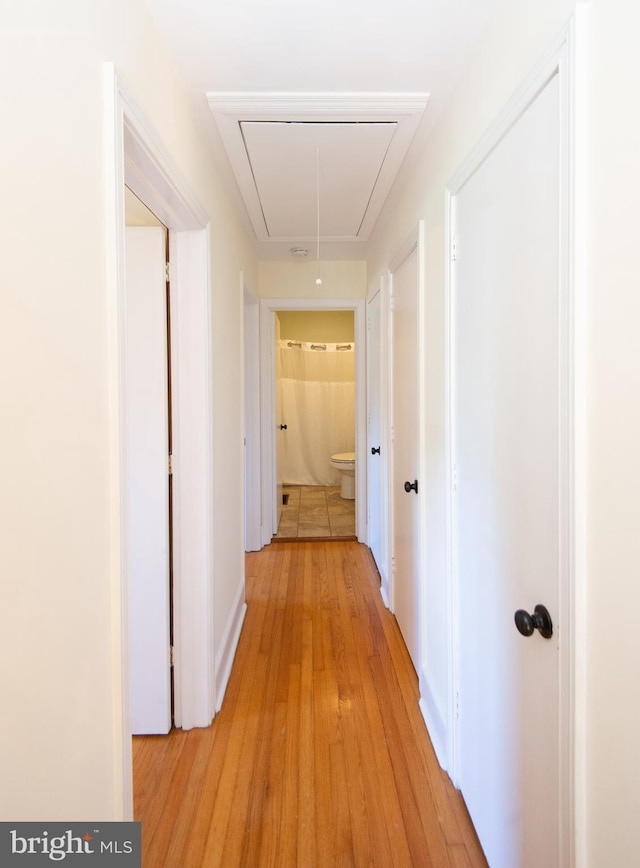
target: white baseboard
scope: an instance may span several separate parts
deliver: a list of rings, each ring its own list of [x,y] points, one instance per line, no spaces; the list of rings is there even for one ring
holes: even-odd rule
[[[390,609],[389,600],[387,589],[383,580],[380,587],[380,591],[384,604],[387,609]]]
[[[245,601],[245,587],[243,581],[238,589],[234,603],[225,631],[223,639],[217,654],[215,663],[216,713],[220,710],[230,675],[247,607]]]
[[[419,706],[422,714],[438,761],[442,769],[448,772],[447,764],[447,748],[446,727],[445,722],[430,691],[426,688],[420,697]]]

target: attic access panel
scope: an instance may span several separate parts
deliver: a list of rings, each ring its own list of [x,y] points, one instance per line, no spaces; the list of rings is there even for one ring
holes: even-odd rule
[[[386,157],[397,127],[397,122],[282,122],[241,121],[240,125],[242,136],[267,232],[269,238],[314,237],[317,232],[317,190],[319,169],[320,234],[322,238],[353,238],[359,235]]]
[[[259,155],[251,153],[256,169],[251,166],[248,146],[253,152],[253,143],[245,142],[242,130],[251,123],[264,124],[300,125],[312,130],[317,126],[370,127],[369,132],[375,133],[375,127],[387,125],[388,147],[383,156],[380,152],[380,143],[371,146],[378,148],[374,162],[381,162],[358,234],[331,236],[320,227],[324,241],[360,242],[368,239],[411,143],[428,101],[428,92],[341,92],[337,93],[247,92],[207,92],[207,99],[258,242],[309,244],[315,240],[316,230],[315,220],[306,220],[314,225],[306,237],[297,226],[289,236],[276,236],[273,225],[268,233],[263,208],[271,211],[270,202],[261,203],[253,171],[258,171],[264,199],[269,200],[273,195],[262,179],[264,173],[258,169]],[[345,149],[349,154],[358,153],[355,170],[359,172],[361,160],[368,160],[368,141],[363,149]],[[279,194],[294,187],[288,175],[287,185],[280,185]],[[326,190],[327,212],[330,213],[329,194]],[[320,221],[324,222],[324,208],[323,203]],[[340,208],[347,207],[343,196]],[[315,209],[315,194],[310,207]],[[370,176],[365,186],[370,186],[372,181]],[[350,184],[354,176],[351,172]]]

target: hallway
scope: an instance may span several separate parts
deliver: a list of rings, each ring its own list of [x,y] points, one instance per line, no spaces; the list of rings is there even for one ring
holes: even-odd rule
[[[210,728],[134,739],[135,818],[142,822],[144,868],[303,866],[361,865],[472,868],[486,865],[462,800],[438,766],[419,710],[416,676],[393,616],[385,609],[378,591],[379,580],[369,550],[356,542],[283,543],[247,555],[247,614],[223,707]]]

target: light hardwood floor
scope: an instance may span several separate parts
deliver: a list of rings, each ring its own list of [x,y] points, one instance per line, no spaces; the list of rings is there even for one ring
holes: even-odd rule
[[[203,866],[281,868],[350,866],[472,868],[487,866],[463,802],[437,764],[418,706],[417,678],[393,616],[384,607],[378,590],[380,582],[368,549],[355,542],[297,542],[274,545],[247,556],[247,615],[222,709],[210,728],[134,739],[135,818],[142,822],[143,868],[199,868]]]

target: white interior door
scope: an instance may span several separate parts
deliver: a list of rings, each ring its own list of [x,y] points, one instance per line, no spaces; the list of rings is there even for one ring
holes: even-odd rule
[[[169,555],[168,416],[166,283],[165,278],[165,230],[160,227],[127,227],[125,240],[126,278],[125,304],[126,378],[125,388],[127,459],[129,467],[128,516],[131,718],[133,734],[159,734],[169,732],[171,725]]]
[[[417,672],[419,671],[420,619],[419,566],[420,556],[419,499],[421,495],[418,481],[419,455],[418,334],[419,302],[418,248],[416,243],[406,257],[391,271],[392,375],[392,461],[391,484],[392,534],[392,607]],[[413,488],[407,491],[405,485],[417,486],[417,492]]]
[[[380,342],[381,335],[380,318],[380,291],[367,303],[367,371],[368,453],[367,457],[368,477],[368,523],[369,545],[381,575],[384,575],[383,558],[383,501],[382,476],[381,389]]]
[[[566,466],[562,443],[561,386],[566,373],[563,369],[560,278],[560,76],[554,75],[454,198],[456,250],[453,319],[453,423],[456,490],[454,501],[454,561],[457,575],[459,663],[459,784],[491,868],[552,868],[561,864],[559,845],[559,652],[560,645],[559,588],[564,514],[561,493],[562,466]],[[527,639],[517,631],[513,617],[517,609],[532,613],[537,603],[547,607],[554,625],[552,638],[544,638],[537,630]]]

